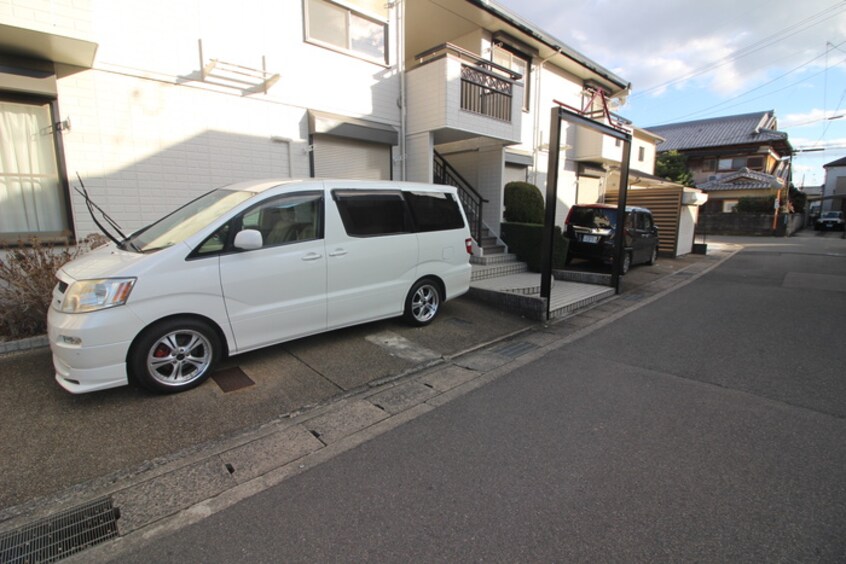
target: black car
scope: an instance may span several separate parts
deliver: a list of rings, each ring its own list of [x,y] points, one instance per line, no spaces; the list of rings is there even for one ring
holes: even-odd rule
[[[614,259],[614,240],[615,236],[617,207],[603,204],[572,205],[567,218],[565,236],[569,239],[568,262],[573,258],[580,258],[612,264]],[[642,263],[653,264],[657,261],[658,247],[658,229],[654,222],[650,209],[635,207],[626,207],[624,240],[625,252],[621,273],[625,274],[632,264]]]

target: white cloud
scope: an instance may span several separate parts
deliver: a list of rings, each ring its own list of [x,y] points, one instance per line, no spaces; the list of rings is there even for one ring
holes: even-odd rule
[[[815,108],[807,112],[801,113],[787,114],[779,119],[779,129],[784,129],[819,126],[822,122],[829,121],[835,121],[830,118],[841,119],[846,119],[843,117],[846,112],[841,111],[837,112],[833,110],[825,111],[821,109]]]
[[[825,0],[804,0],[799,10],[796,3],[764,0],[712,0],[706,4],[691,0],[617,0],[613,1],[601,0],[562,4],[559,0],[496,0],[529,21],[544,22],[540,27],[607,68],[620,68],[622,77],[633,83],[635,93],[653,88],[707,65],[726,63],[675,88],[706,87],[722,94],[730,94],[743,89],[772,70],[793,68],[824,52],[828,41],[839,43],[846,32],[846,4]],[[726,57],[739,51],[749,51],[748,55],[726,62]],[[830,63],[845,58],[846,54],[832,51]],[[820,59],[815,64],[822,67],[826,60]],[[815,20],[803,21],[814,16]]]

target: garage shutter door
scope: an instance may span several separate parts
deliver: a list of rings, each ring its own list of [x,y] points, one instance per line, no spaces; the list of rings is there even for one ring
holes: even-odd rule
[[[391,147],[387,145],[325,135],[314,135],[313,143],[314,172],[316,177],[376,180],[391,180]]]
[[[504,169],[504,177],[505,183],[515,181],[526,182],[528,174],[528,167],[506,163]]]

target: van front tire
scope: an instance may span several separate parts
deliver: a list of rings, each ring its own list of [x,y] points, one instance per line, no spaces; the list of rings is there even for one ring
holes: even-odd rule
[[[432,279],[424,278],[415,283],[412,287],[405,301],[404,318],[406,321],[415,326],[425,326],[432,322],[439,312],[442,301],[443,301],[439,284]]]
[[[128,366],[136,382],[147,390],[159,393],[175,393],[193,388],[203,383],[210,375],[215,368],[221,356],[221,344],[217,334],[204,322],[190,318],[174,318],[157,323],[146,329],[139,337],[133,346],[128,359]]]

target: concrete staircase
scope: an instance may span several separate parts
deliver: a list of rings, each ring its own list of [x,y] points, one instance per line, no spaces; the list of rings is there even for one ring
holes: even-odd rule
[[[513,313],[537,320],[546,320],[546,301],[540,298],[541,274],[528,272],[528,264],[518,261],[516,255],[508,253],[505,247],[485,227],[481,241],[482,255],[471,257],[472,272],[471,283],[471,296],[481,300],[498,306]],[[551,280],[550,318],[562,317],[572,312],[614,295],[614,290],[606,285],[567,280],[562,277]]]
[[[472,281],[482,280],[515,274],[528,272],[528,267],[526,263],[518,261],[516,255],[506,252],[506,247],[498,242],[497,238],[485,226],[480,246],[484,255],[471,257],[472,273]]]

